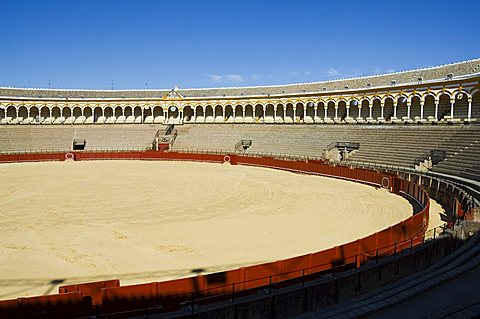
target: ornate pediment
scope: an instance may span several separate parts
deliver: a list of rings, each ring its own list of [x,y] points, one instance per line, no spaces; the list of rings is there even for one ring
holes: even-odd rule
[[[183,99],[183,96],[178,92],[178,88],[176,85],[175,88],[174,88],[166,94],[163,97],[164,100],[176,100]]]

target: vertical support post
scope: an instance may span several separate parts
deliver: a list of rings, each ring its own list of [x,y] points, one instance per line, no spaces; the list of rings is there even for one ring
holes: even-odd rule
[[[472,99],[470,96],[468,99],[468,119],[470,122],[472,110]]]
[[[454,117],[454,109],[455,99],[451,99],[450,104],[450,116],[452,120]]]

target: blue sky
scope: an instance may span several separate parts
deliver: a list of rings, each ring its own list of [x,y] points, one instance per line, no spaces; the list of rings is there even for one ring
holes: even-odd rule
[[[374,74],[443,64],[480,57],[480,0],[451,1],[306,1],[302,0],[290,1],[172,1],[72,0],[56,1],[0,0],[0,86],[111,89],[151,88],[241,86],[307,82]]]

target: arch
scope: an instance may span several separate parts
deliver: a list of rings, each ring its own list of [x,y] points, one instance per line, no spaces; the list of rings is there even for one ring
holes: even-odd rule
[[[399,119],[403,119],[408,117],[408,107],[407,105],[408,101],[408,97],[404,95],[402,95],[397,97],[397,112],[396,117]]]
[[[276,122],[274,120],[275,115],[274,106],[273,104],[268,104],[266,105],[265,114],[265,120],[264,118],[265,123],[272,123]]]
[[[305,107],[303,103],[301,102],[297,102],[295,106],[295,117],[294,121],[295,123],[302,122],[304,121],[304,117]]]
[[[195,121],[197,123],[203,123],[205,120],[205,111],[202,105],[197,105],[195,109],[196,116]]]
[[[347,113],[346,106],[346,101],[342,99],[338,102],[337,111],[337,120],[344,121],[346,117]]]
[[[383,119],[387,121],[389,121],[394,115],[394,99],[390,96],[389,96],[384,99],[384,104]]]
[[[263,105],[259,104],[256,104],[255,107],[255,121],[258,122],[263,122],[264,120],[264,112]]]
[[[370,100],[368,99],[364,99],[358,104],[361,105],[361,109],[359,112],[359,117],[366,119],[370,117]]]
[[[246,106],[245,104],[245,113],[244,122],[248,123],[252,123],[254,118],[253,107],[251,104],[247,104]]]
[[[41,120],[42,122],[46,120],[49,121],[50,119],[50,109],[46,106],[42,106],[40,110],[40,114]]]
[[[63,107],[62,110],[62,117],[64,117],[66,119],[72,117],[72,109],[69,107]]]
[[[143,123],[153,123],[154,119],[153,114],[153,107],[149,105],[146,105],[143,109]]]
[[[153,109],[153,123],[158,123],[156,124],[163,123],[165,120],[165,113],[163,107],[159,105],[155,105]]]
[[[278,123],[284,123],[284,105],[280,103],[278,104],[277,105],[275,122]]]
[[[85,119],[85,122],[83,123],[89,124],[93,124],[94,122],[93,115],[93,111],[91,107],[88,106],[83,109],[83,115]]]
[[[123,111],[122,107],[118,106],[116,108],[115,106],[114,115],[117,118],[123,116]]]
[[[19,107],[18,112],[18,117],[24,119],[24,120],[28,118],[28,109],[24,106],[23,105]]]
[[[82,109],[78,106],[73,109],[73,118],[74,116],[73,123],[76,124],[83,124],[85,119],[85,118],[83,115]]]
[[[73,116],[76,118],[80,117],[81,115],[82,117],[82,112],[81,108],[77,106],[77,108],[76,106],[73,110]]]
[[[113,115],[113,108],[112,108],[109,106],[105,108],[104,113],[106,118],[112,117]]]
[[[32,118],[34,122],[40,122],[40,120],[39,109],[35,106],[31,106],[29,110],[29,117],[31,117]]]
[[[352,118],[356,118],[360,117],[360,110],[361,102],[356,99],[352,99],[348,101],[349,107],[349,117]]]
[[[421,119],[421,97],[417,95],[413,95],[415,96],[412,96],[410,102],[411,106],[411,110],[410,117],[411,118],[418,121],[419,120]]]
[[[2,106],[0,106],[0,124],[4,124],[5,123],[6,115],[6,108],[5,108]]]
[[[124,106],[124,114],[122,114],[126,117],[134,116],[133,115],[133,111],[131,107],[130,106],[126,106],[125,108]]]
[[[464,119],[468,119],[468,103],[469,97],[468,93],[465,92],[458,92],[453,95],[455,97],[454,110],[454,118]],[[459,97],[459,93],[463,94],[461,99],[457,98]]]
[[[234,115],[233,106],[229,104],[224,107],[225,109],[225,120],[228,122],[233,122],[234,120]]]
[[[104,118],[103,113],[104,113],[101,107],[98,106],[94,108],[94,123],[104,123],[105,121],[105,116]]]
[[[180,113],[179,108],[175,105],[170,105],[167,110],[167,117],[168,123],[173,124],[179,123],[178,122],[180,118]]]
[[[224,109],[222,105],[219,105],[217,104],[214,109],[214,121],[217,122],[224,122],[224,118],[223,113],[224,115]]]
[[[330,100],[327,104],[327,115],[326,119],[327,119],[331,120],[335,118],[335,106],[336,108],[335,102]]]
[[[16,119],[17,117],[17,110],[14,105],[9,105],[6,110],[6,117],[10,118],[11,119]]]
[[[381,106],[381,100],[377,98],[375,98],[372,103],[371,118],[375,121],[381,118],[381,111],[382,113]]]
[[[207,105],[205,108],[205,122],[214,122],[214,118],[213,107],[211,105]]]
[[[83,110],[83,115],[86,117],[91,117],[93,115],[92,110],[92,108],[90,107],[85,107]]]
[[[158,117],[162,117],[164,116],[164,112],[162,107],[160,106],[155,106],[153,109],[153,115],[155,118]]]
[[[451,112],[451,96],[449,93],[445,92],[439,95],[438,104],[438,109],[437,120],[441,120],[442,119],[446,116],[450,116]]]
[[[432,118],[433,120],[435,113],[435,96],[431,94],[427,94],[424,98],[424,114],[423,114],[425,119]]]
[[[292,103],[287,103],[285,106],[285,112],[286,110],[284,121],[286,123],[293,123],[294,121],[294,114],[293,109],[294,107]]]
[[[61,116],[61,111],[59,107],[58,106],[54,106],[56,107],[53,107],[51,111],[52,115],[51,116],[56,119],[60,118]]]
[[[243,122],[243,106],[239,104],[235,106],[235,122],[239,123]]]
[[[313,123],[315,119],[315,112],[314,103],[312,102],[308,102],[306,105],[306,116],[304,119],[304,123]]]
[[[194,114],[192,107],[189,105],[183,107],[183,121],[189,123],[187,122],[192,122],[194,121],[193,112]]]
[[[139,124],[141,124],[144,120],[144,118],[142,114],[142,108],[138,105],[133,108],[133,115],[132,115],[134,119],[134,123]]]

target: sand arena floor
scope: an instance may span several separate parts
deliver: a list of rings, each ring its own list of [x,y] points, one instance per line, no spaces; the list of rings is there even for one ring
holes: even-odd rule
[[[56,293],[59,285],[118,278],[123,285],[189,276],[193,269],[203,269],[208,272],[228,269],[248,264],[271,261],[317,251],[360,238],[387,227],[410,216],[413,210],[408,201],[384,190],[336,179],[296,174],[284,171],[252,167],[188,162],[130,161],[91,161],[93,162],[25,163],[0,165],[0,299]],[[439,223],[438,213],[434,219],[433,225]]]

